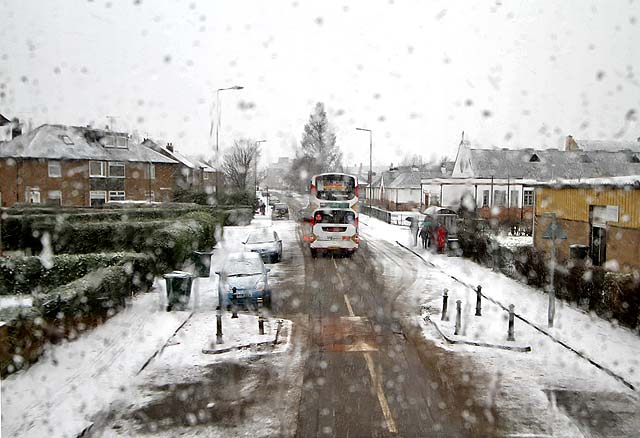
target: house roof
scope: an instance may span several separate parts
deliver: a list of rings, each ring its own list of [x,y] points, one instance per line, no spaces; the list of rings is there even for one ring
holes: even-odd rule
[[[567,151],[555,149],[537,150],[530,149],[508,150],[470,149],[470,153],[474,176],[486,178],[513,178],[532,179],[540,181],[562,178],[571,179],[603,177],[640,174],[640,153],[635,153],[631,151]]]
[[[622,150],[640,151],[640,138],[639,141],[617,141],[595,140],[575,140],[580,150],[587,151],[624,151]]]
[[[4,116],[5,115],[0,114],[0,126],[2,126],[11,122],[11,120]]]
[[[120,148],[104,147],[100,140],[104,136],[112,133],[90,128],[59,125],[53,125],[45,124],[26,134],[18,136],[12,140],[0,145],[0,157],[26,158],[65,159],[110,160],[115,161],[166,163],[176,163],[174,160],[144,146],[130,141],[127,148]]]
[[[454,162],[444,162],[444,173],[442,169],[442,165],[433,165],[424,169],[418,170],[414,170],[400,171],[387,186],[387,188],[421,188],[421,179],[434,178],[443,178],[450,177],[453,171]]]

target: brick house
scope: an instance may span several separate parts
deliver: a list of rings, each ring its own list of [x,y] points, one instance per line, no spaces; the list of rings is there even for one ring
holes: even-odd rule
[[[189,190],[189,189],[202,190],[210,194],[215,192],[216,181],[224,182],[224,178],[220,174],[216,175],[216,170],[209,164],[201,160],[185,156],[176,149],[172,143],[168,143],[163,147],[149,138],[145,138],[141,144],[157,152],[178,162],[178,166],[175,167],[174,184],[174,189],[178,189]]]
[[[577,180],[569,180],[551,184],[545,183],[536,185],[536,193],[534,231],[534,246],[549,255],[552,241],[543,238],[545,230],[554,219],[566,234],[566,240],[556,240],[556,252],[558,260],[562,262],[570,258],[572,244],[575,257],[581,252],[590,259],[594,265],[617,271],[640,271],[640,175],[633,176]]]
[[[172,201],[173,195],[173,176],[178,162],[130,140],[127,134],[91,128],[45,124],[26,134],[0,144],[0,204],[4,207],[18,203],[51,204],[66,206],[94,206],[115,201],[136,200]]]

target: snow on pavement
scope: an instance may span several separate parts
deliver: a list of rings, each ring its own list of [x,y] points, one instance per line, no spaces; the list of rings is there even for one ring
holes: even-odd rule
[[[449,316],[455,317],[455,301],[461,298],[467,321],[474,321],[472,316],[475,311],[475,293],[457,282],[447,281],[446,277],[452,276],[472,286],[483,285],[482,293],[506,306],[513,303],[517,313],[596,362],[605,366],[640,388],[640,339],[636,332],[605,320],[592,313],[588,313],[562,300],[556,300],[555,328],[547,328],[548,295],[537,289],[521,283],[502,274],[463,258],[434,254],[419,247],[410,247],[428,262],[433,264],[445,275],[439,279],[438,284],[449,285]],[[483,299],[483,310],[486,316],[481,318],[481,322],[473,327],[467,326],[467,331],[472,331],[476,338],[484,337],[493,341],[506,341],[506,312]],[[365,216],[365,233],[394,243],[397,241],[405,245],[412,245],[408,229],[387,224]],[[535,330],[528,330],[522,321],[516,319],[516,339],[521,343],[530,344],[535,352],[550,353],[551,344],[542,339]],[[441,290],[432,304],[439,314],[442,308]]]

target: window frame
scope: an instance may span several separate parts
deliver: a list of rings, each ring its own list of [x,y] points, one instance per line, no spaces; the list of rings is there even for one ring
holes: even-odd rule
[[[48,160],[48,177],[51,178],[61,178],[62,176],[62,165],[61,161],[57,160]],[[56,164],[58,169],[58,175],[52,174],[52,166],[55,166]]]
[[[126,170],[125,163],[120,161],[109,161],[107,165],[108,171],[108,177],[111,178],[126,178]],[[122,167],[122,175],[112,175],[112,167]]]
[[[126,192],[124,191],[108,191],[108,201],[106,202],[121,201],[125,201],[126,199]],[[118,198],[122,197],[122,199],[112,199],[112,197],[118,197]]]
[[[494,192],[493,201],[493,205],[499,207],[506,207],[507,205],[507,191],[502,189],[495,189]]]
[[[50,203],[50,201],[55,200],[59,201],[57,205],[62,206],[62,190],[49,190],[47,193],[47,203]],[[53,193],[56,193],[60,195],[57,197],[51,197],[52,192]]]
[[[490,190],[488,189],[484,190],[483,189],[482,198],[482,208],[488,208],[490,205]]]
[[[535,191],[532,189],[524,189],[523,192],[523,207],[531,207],[534,205],[535,201]]]
[[[91,160],[89,163],[89,176],[92,178],[106,178],[107,174],[106,173],[106,165],[105,161],[97,161]],[[93,163],[99,164],[101,168],[101,170],[100,174],[93,174],[92,171],[92,167],[91,167]]]

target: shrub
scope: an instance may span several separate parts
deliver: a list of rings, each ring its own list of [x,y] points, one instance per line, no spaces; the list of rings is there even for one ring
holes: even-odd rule
[[[156,231],[147,239],[145,251],[151,254],[155,257],[158,266],[156,267],[162,271],[167,271],[179,268],[182,263],[187,259],[194,250],[201,249],[209,237],[206,234],[205,227],[195,220],[185,220],[176,222]]]
[[[145,254],[127,253],[102,253],[98,254],[86,254],[72,255],[66,254],[53,256],[49,261],[50,267],[44,267],[41,257],[31,256],[23,256],[0,259],[0,295],[13,294],[40,294],[57,287],[75,280],[98,268],[119,265],[124,266],[133,273],[135,286],[141,290],[147,289],[152,281],[155,273],[155,265],[151,256]]]

